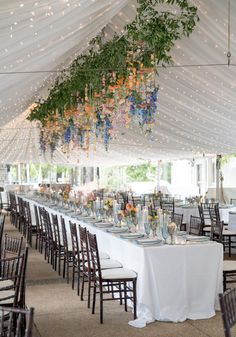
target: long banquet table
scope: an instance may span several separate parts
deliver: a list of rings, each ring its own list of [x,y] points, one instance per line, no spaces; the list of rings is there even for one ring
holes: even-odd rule
[[[147,322],[154,320],[180,322],[189,319],[204,319],[209,318],[215,315],[216,304],[218,306],[218,293],[222,292],[223,248],[221,244],[214,242],[189,244],[183,245],[172,245],[150,246],[146,247],[140,246],[129,240],[122,239],[117,235],[111,234],[104,230],[97,228],[92,224],[71,217],[47,206],[43,205],[50,213],[57,214],[58,216],[63,215],[67,225],[70,220],[87,227],[89,231],[97,235],[99,249],[110,254],[111,258],[119,260],[125,267],[136,271],[138,275],[137,289],[138,317]],[[27,198],[30,202],[33,210],[33,204],[42,205]]]

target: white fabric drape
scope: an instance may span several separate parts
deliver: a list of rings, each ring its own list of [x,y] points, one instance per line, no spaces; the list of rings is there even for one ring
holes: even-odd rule
[[[68,157],[59,150],[54,158],[54,162],[81,163],[85,165],[122,164],[154,159],[189,158],[206,153],[235,153],[236,125],[236,97],[235,93],[236,57],[235,37],[236,27],[236,2],[231,0],[231,66],[200,66],[206,64],[227,64],[227,0],[194,0],[193,3],[198,7],[200,20],[192,35],[177,42],[172,52],[175,65],[189,65],[189,67],[168,67],[159,71],[159,81],[160,87],[157,122],[151,136],[145,136],[135,124],[128,129],[120,130],[117,137],[111,143],[107,154],[102,144],[98,143],[95,152],[90,151],[89,157],[86,153],[79,154],[75,149]],[[20,1],[0,1],[0,42],[2,47],[0,53],[0,72],[12,71],[57,70],[67,66],[75,57],[87,47],[88,41],[107,25],[106,32],[112,34],[116,31],[121,31],[123,27],[135,14],[134,1],[128,0],[119,1],[91,0],[80,0],[40,1],[24,0]],[[0,75],[0,123],[9,129],[7,123],[21,113],[41,95],[45,96],[56,74],[39,73],[35,74]],[[4,139],[0,149],[4,146],[9,162],[32,160],[38,161],[37,131],[22,130],[16,132],[0,131],[0,139]],[[0,152],[0,161],[7,161],[5,157]],[[22,149],[18,150],[18,144],[22,144]],[[50,154],[46,158],[41,160],[49,160]],[[21,142],[22,136],[26,141]],[[14,125],[18,123],[16,118]]]

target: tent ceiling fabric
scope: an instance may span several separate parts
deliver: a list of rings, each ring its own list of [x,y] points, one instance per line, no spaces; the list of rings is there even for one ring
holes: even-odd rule
[[[136,125],[120,131],[116,139],[112,140],[107,153],[104,149],[102,143],[96,143],[96,151],[91,150],[89,154],[72,150],[69,158],[58,149],[53,159],[53,163],[91,165],[136,163],[145,160],[188,158],[205,153],[235,153],[236,133],[236,99],[235,90],[236,66],[200,66],[207,64],[227,64],[227,0],[196,0],[192,3],[199,8],[200,21],[190,37],[177,42],[172,54],[175,65],[190,65],[183,67],[170,67],[159,69],[159,82],[160,88],[158,106],[158,119],[151,136],[145,136]],[[13,72],[45,70],[63,70],[80,53],[87,48],[87,42],[105,27],[107,33],[112,35],[116,31],[120,32],[128,21],[132,19],[135,13],[135,0],[82,0],[78,1],[68,0],[40,1],[22,0],[22,2],[3,0],[0,5],[0,40],[2,48],[0,52],[0,72]],[[30,73],[16,75],[0,74],[0,119],[2,127],[0,131],[0,162],[52,162],[50,154],[43,158],[39,150],[37,125],[25,121],[26,109],[39,97],[46,95],[46,89],[51,86],[56,75],[51,73]],[[231,0],[231,64],[236,63],[236,2]]]

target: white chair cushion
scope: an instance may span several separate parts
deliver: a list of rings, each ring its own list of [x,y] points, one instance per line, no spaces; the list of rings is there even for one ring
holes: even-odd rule
[[[13,304],[14,300],[15,293],[14,290],[2,290],[4,291],[0,291],[0,305],[7,304],[7,305],[9,304]],[[9,297],[11,296],[11,298],[7,298]]]
[[[102,270],[105,269],[121,268],[123,267],[121,263],[119,261],[110,259],[104,259],[100,261],[100,265]]]
[[[0,278],[0,289],[3,288],[9,287],[13,287],[14,286],[14,282],[13,281],[9,279],[10,280],[1,280]]]
[[[99,256],[100,260],[106,259],[110,259],[110,257],[107,253],[103,252],[99,252]]]
[[[122,264],[119,261],[110,259],[104,259],[100,261],[100,265],[102,270],[105,269],[122,268]],[[86,261],[85,266],[88,267],[88,263]],[[91,265],[91,270],[92,268],[92,263],[90,263]]]
[[[229,272],[231,271],[236,273],[236,261],[234,260],[224,260],[223,263],[223,271]]]
[[[124,268],[117,268],[115,269],[108,269],[102,270],[102,277],[104,280],[121,279],[136,278],[137,276],[137,275],[134,271]]]

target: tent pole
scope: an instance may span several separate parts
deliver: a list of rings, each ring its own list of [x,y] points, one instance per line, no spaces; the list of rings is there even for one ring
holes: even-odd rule
[[[216,201],[220,201],[220,177],[221,161],[221,155],[217,155],[216,160]]]

